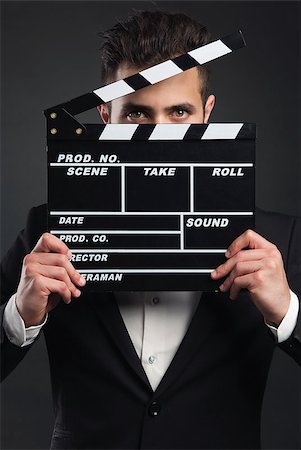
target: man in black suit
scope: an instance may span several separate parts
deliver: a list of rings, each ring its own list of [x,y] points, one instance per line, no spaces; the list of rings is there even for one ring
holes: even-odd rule
[[[55,426],[51,448],[260,448],[260,411],[267,375],[276,342],[300,364],[301,360],[301,319],[298,315],[301,290],[301,263],[300,258],[301,230],[300,220],[257,211],[257,232],[248,229],[229,246],[225,261],[211,276],[216,279],[225,278],[220,287],[221,293],[174,292],[102,294],[98,296],[79,291],[86,283],[70,262],[71,255],[67,245],[46,232],[46,207],[31,209],[27,226],[5,258],[3,265],[3,323],[2,338],[3,374],[7,375],[21,360],[43,329],[49,356],[55,411]],[[142,69],[185,52],[208,42],[207,29],[186,16],[161,13],[139,12],[106,33],[103,48],[103,80],[107,83],[130,75]],[[105,123],[206,123],[214,106],[214,95],[209,95],[207,68],[191,69],[171,79],[116,100],[98,109]],[[164,30],[164,36],[158,35],[158,30]]]

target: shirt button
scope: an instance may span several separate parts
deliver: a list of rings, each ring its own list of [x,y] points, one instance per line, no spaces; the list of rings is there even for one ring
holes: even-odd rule
[[[155,417],[158,416],[159,413],[161,408],[160,405],[156,402],[152,402],[148,409],[148,412],[151,417]]]
[[[155,356],[151,355],[148,359],[149,364],[153,364],[155,362],[156,358]]]
[[[153,305],[157,305],[159,303],[160,299],[158,297],[154,297],[153,299],[152,297],[152,303]]]

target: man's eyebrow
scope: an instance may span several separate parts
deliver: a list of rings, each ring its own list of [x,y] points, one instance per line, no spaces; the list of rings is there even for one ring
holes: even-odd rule
[[[168,112],[171,112],[177,110],[185,110],[191,113],[197,112],[196,111],[196,107],[192,104],[188,102],[183,102],[185,103],[181,103],[169,106],[164,109]]]
[[[150,107],[144,104],[139,104],[131,102],[127,102],[123,104],[121,108],[121,114],[128,113],[132,111],[144,111],[148,113],[152,113],[154,111],[153,108]]]

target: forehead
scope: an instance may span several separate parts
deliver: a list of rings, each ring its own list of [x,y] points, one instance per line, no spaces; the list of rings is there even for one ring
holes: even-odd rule
[[[188,102],[195,104],[202,102],[201,96],[202,82],[197,68],[192,68],[180,74],[163,81],[156,84],[137,91],[133,93],[115,100],[112,103],[119,105],[129,102],[140,104],[146,104],[150,106],[155,106],[159,104],[164,104],[168,105],[177,104]],[[116,79],[122,79],[132,75],[143,69],[121,65],[116,72]]]

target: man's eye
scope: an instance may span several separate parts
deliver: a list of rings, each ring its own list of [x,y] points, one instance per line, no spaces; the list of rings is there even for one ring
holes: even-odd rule
[[[182,118],[187,116],[188,114],[188,112],[186,110],[182,109],[178,109],[174,111],[174,116],[178,118]]]
[[[129,113],[128,112],[127,116],[129,119],[133,119],[135,120],[140,119],[145,117],[143,112],[141,111],[133,111]]]

